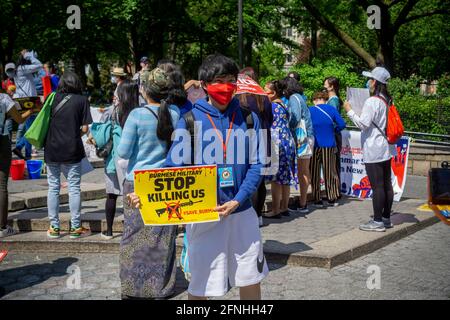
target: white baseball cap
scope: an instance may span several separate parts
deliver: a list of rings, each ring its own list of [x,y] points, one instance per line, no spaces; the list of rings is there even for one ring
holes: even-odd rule
[[[5,66],[5,71],[11,70],[15,70],[16,68],[15,64],[13,63],[7,63]]]
[[[386,84],[389,79],[391,78],[390,74],[385,68],[381,67],[376,67],[370,72],[366,71],[362,72],[362,75],[366,77],[374,79],[378,81],[383,84]]]

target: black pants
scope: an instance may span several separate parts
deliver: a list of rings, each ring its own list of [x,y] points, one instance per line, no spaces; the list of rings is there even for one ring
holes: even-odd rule
[[[391,179],[391,160],[386,161],[377,163],[366,163],[365,165],[368,176],[373,192],[373,200],[374,220],[380,222],[382,221],[382,218],[390,218],[391,210],[392,207],[394,194]]]
[[[106,233],[108,236],[112,236],[114,219],[116,212],[116,208],[117,200],[118,196],[114,194],[107,194],[107,198],[105,204],[105,211],[106,215],[107,229]]]
[[[261,182],[256,192],[253,194],[252,199],[253,208],[254,208],[256,212],[258,217],[262,216],[262,213],[266,198],[267,190],[264,181],[261,181]]]
[[[0,228],[5,228],[7,224],[8,214],[8,180],[11,163],[12,156],[11,155],[11,146],[10,141],[8,136],[0,136]]]

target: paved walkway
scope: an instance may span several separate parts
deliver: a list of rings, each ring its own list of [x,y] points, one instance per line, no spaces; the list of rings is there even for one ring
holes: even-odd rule
[[[450,273],[448,269],[450,262],[450,227],[439,223],[366,256],[330,270],[315,268],[307,268],[276,264],[270,264],[271,273],[263,282],[262,299],[384,299],[388,300],[407,299],[450,299]],[[117,254],[91,254],[69,255],[41,254],[18,254],[10,253],[0,266],[0,285],[6,289],[6,293],[1,299],[120,299],[119,259]],[[368,289],[367,282],[372,273],[367,273],[369,266],[380,267],[380,289]],[[177,278],[175,299],[187,299],[187,283],[179,270]],[[75,289],[76,280],[72,282],[74,269],[81,275],[80,290]],[[238,299],[238,291],[235,287],[223,299]]]

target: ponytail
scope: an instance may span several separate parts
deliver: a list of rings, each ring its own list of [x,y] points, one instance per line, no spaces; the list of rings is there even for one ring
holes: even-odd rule
[[[166,142],[167,146],[169,150],[172,143],[172,139],[171,139],[174,129],[172,121],[172,117],[169,109],[169,105],[165,99],[162,99],[160,103],[160,107],[158,111],[157,137],[161,140]]]

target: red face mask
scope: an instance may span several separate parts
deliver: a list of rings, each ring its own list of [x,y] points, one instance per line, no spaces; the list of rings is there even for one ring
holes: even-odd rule
[[[237,86],[235,83],[231,83],[227,82],[228,83],[216,83],[208,85],[207,85],[206,89],[208,93],[208,95],[218,103],[221,105],[228,105],[232,99],[235,92],[237,88]]]

